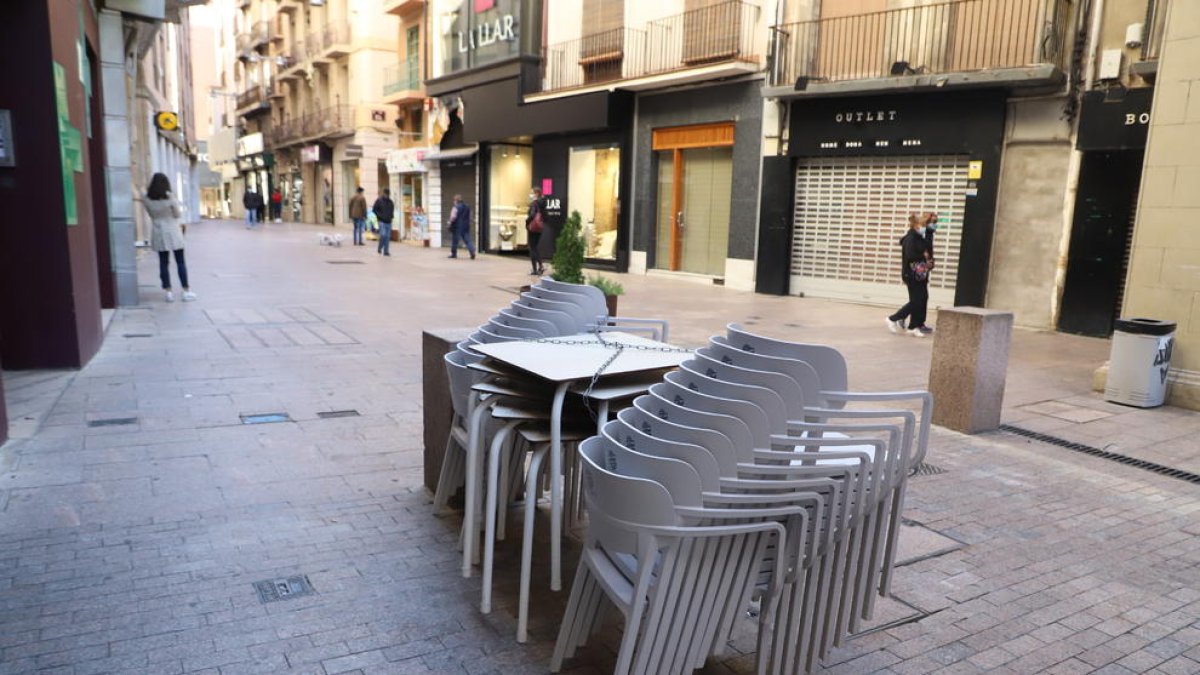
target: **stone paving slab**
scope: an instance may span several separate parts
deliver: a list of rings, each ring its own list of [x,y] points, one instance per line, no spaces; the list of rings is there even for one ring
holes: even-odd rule
[[[102,350],[88,367],[46,388],[31,374],[30,414],[45,413],[35,430],[0,449],[0,673],[545,673],[566,594],[545,590],[546,562],[535,564],[532,639],[526,646],[514,642],[518,540],[511,538],[498,548],[495,610],[478,614],[479,580],[458,575],[458,514],[433,516],[421,472],[420,332],[429,326],[477,324],[510,300],[525,263],[517,259],[448,260],[438,251],[401,247],[385,260],[365,248],[338,253],[364,265],[324,265],[328,252],[313,244],[312,227],[271,225],[250,233],[236,223],[206,222],[189,229],[189,257],[200,301],[167,304],[148,286],[141,306],[117,312]],[[928,460],[945,472],[912,479],[893,600],[881,601],[871,629],[833,651],[821,673],[1200,672],[1200,496],[1195,485],[999,432],[972,437],[935,429]],[[889,335],[873,308],[807,299],[760,296],[652,276],[623,278],[622,314],[670,316],[675,341],[696,346],[734,319],[773,335],[838,344],[849,357],[854,388],[922,387],[932,342]],[[1104,341],[1018,330],[1014,342],[1005,421],[1081,437],[1090,432],[1161,461],[1189,460],[1185,439],[1200,428],[1196,414],[1167,408],[1151,411],[1116,410],[1087,392],[1091,367],[1108,352]],[[316,326],[354,339],[236,349],[221,331]],[[620,630],[611,624],[567,666],[570,673],[609,673]],[[753,627],[746,622],[726,657],[709,661],[704,673],[753,673]],[[312,581],[316,594],[262,605],[253,583],[302,573]],[[289,422],[243,426],[240,414],[287,411]],[[86,421],[127,413],[139,418],[131,426],[89,427]],[[318,411],[358,409],[360,417],[322,419]],[[577,546],[566,546],[567,570],[573,570]],[[144,259],[143,279],[154,280],[153,260]]]

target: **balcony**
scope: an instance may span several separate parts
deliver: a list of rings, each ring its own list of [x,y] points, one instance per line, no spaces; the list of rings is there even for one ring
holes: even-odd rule
[[[268,28],[268,41],[274,43],[282,42],[285,38],[281,19],[269,23]]]
[[[410,60],[387,67],[384,72],[383,100],[388,103],[401,104],[424,98],[419,69],[419,62],[415,60]]]
[[[259,21],[254,24],[251,30],[251,47],[257,47],[266,44],[270,38],[270,31],[268,21]]]
[[[761,9],[743,0],[727,0],[710,6],[647,22],[644,28],[623,27],[585,36],[579,39],[547,46],[543,59],[542,94],[547,95],[607,88],[617,81],[621,89],[640,90],[757,72],[764,61],[761,49],[755,38]]]
[[[955,0],[929,5],[774,26],[776,61],[768,95],[786,93],[790,95],[843,93],[855,91],[985,84],[1019,86],[1042,86],[1060,81],[1067,64],[1067,29],[1070,19],[1071,0]]]
[[[236,110],[239,115],[246,116],[271,109],[268,99],[270,95],[270,90],[266,87],[259,85],[252,85],[244,91],[238,94],[236,101]]]
[[[303,119],[303,139],[330,139],[353,135],[355,131],[355,106],[343,104],[328,107],[305,115]]]
[[[1156,80],[1159,58],[1165,33],[1165,23],[1168,10],[1168,0],[1148,0],[1145,20],[1143,24],[1143,41],[1139,60],[1135,61],[1130,65],[1133,73],[1152,83]]]
[[[277,12],[292,13],[302,10],[301,0],[277,0]]]
[[[401,16],[423,8],[425,4],[425,0],[385,0],[384,5],[384,12],[390,14]]]
[[[311,57],[316,61],[326,63],[349,54],[351,50],[351,35],[349,25],[345,23],[330,23],[322,29],[309,34],[307,38],[307,44]]]

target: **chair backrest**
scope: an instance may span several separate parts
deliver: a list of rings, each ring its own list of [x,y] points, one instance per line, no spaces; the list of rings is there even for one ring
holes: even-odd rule
[[[679,459],[645,454],[628,448],[621,440],[622,432],[626,427],[618,420],[611,420],[603,425],[601,435],[605,441],[605,458],[608,466],[616,473],[654,480],[666,488],[676,506],[702,507],[702,485],[697,471],[689,464]]]
[[[472,349],[472,344],[477,344],[467,339],[456,344],[456,349],[462,356],[464,364],[476,363],[484,359],[485,357]]]
[[[671,401],[681,407],[732,416],[743,421],[753,437],[754,448],[767,448],[770,444],[770,422],[765,412],[757,406],[744,400],[727,398],[714,393],[715,389],[713,381],[706,378],[696,378],[693,374],[675,371],[664,376],[663,387],[660,391],[666,400]],[[705,380],[699,383],[694,381],[699,379]]]
[[[502,335],[501,335],[493,331],[491,326],[487,324],[479,328],[477,333],[481,342],[486,344],[511,341],[513,339]]]
[[[591,296],[576,292],[566,292],[538,285],[534,285],[529,292],[536,297],[548,300],[570,304],[578,307],[581,316],[585,317],[589,323],[594,322],[600,317],[607,314],[607,308],[601,295],[598,308]]]
[[[468,413],[468,402],[471,395],[471,388],[475,383],[476,379],[472,371],[465,366],[467,362],[462,352],[456,350],[447,353],[444,357],[446,367],[452,407],[455,415],[459,417],[465,417]]]
[[[494,317],[488,321],[486,328],[491,332],[513,340],[532,339],[542,338],[544,336],[540,332],[527,328],[518,327],[507,324]]]
[[[789,376],[781,373],[761,370],[732,364],[719,356],[715,350],[710,347],[704,347],[696,351],[697,368],[703,367],[705,373],[718,379],[765,388],[775,392],[783,403],[787,420],[800,420],[803,416],[805,401],[803,390],[797,382]]]
[[[607,305],[603,292],[598,288],[589,284],[575,284],[557,281],[549,277],[542,277],[535,286],[563,293],[569,293],[581,296],[588,305],[584,305],[597,316],[602,315],[607,315]]]
[[[509,309],[514,314],[521,317],[544,320],[555,325],[559,336],[573,335],[581,332],[578,328],[577,323],[572,316],[563,312],[530,304],[526,297],[513,302]]]
[[[590,317],[581,306],[572,302],[566,302],[539,297],[531,292],[522,295],[522,301],[528,305],[537,308],[560,312],[570,317],[573,324],[572,333],[586,332],[588,325],[594,323],[595,317]]]
[[[709,360],[691,359],[681,364],[679,372],[704,379],[707,384],[697,383],[694,379],[684,383],[688,386],[704,387],[700,390],[726,398],[743,400],[754,404],[764,411],[767,416],[769,433],[782,433],[786,430],[787,416],[787,408],[778,394],[771,390],[761,386],[742,384],[736,380],[723,364]]]
[[[504,308],[499,310],[496,320],[506,325],[533,330],[545,337],[554,337],[559,335],[557,326],[552,322],[542,319],[538,319],[525,316],[518,316],[509,308]]]
[[[723,362],[740,367],[785,374],[797,382],[802,389],[804,406],[823,406],[824,400],[820,393],[821,387],[819,375],[811,365],[801,360],[745,351],[733,346],[728,337],[718,335],[710,338],[709,346]]]
[[[581,443],[578,450],[582,469],[583,496],[588,509],[593,515],[588,527],[588,538],[609,553],[635,555],[639,552],[636,534],[628,528],[613,527],[605,517],[633,524],[675,526],[678,520],[670,494],[664,486],[650,479],[623,475],[610,468],[605,438],[591,437]]]
[[[749,332],[737,323],[727,325],[727,336],[733,346],[744,351],[800,360],[809,363],[817,373],[820,379],[821,389],[831,391],[848,391],[848,368],[845,358],[835,348],[823,345],[793,342],[770,338]],[[841,408],[845,403],[837,402],[829,403]]]
[[[736,476],[736,462],[750,462],[755,445],[754,436],[744,421],[734,416],[682,406],[671,400],[669,384],[659,383],[652,386],[647,395],[634,400],[634,406],[652,416],[671,424],[686,428],[715,432],[725,439],[724,443],[717,441],[700,444],[709,449],[717,459],[723,476]],[[728,455],[724,452],[727,447],[731,451]]]
[[[643,454],[680,460],[690,465],[699,476],[702,489],[711,492],[720,491],[720,467],[712,452],[702,445],[684,440],[675,440],[656,433],[666,430],[668,424],[635,408],[626,408],[618,413],[614,429],[617,433],[615,439],[629,449]],[[708,430],[704,430],[711,434],[720,437],[719,433]]]

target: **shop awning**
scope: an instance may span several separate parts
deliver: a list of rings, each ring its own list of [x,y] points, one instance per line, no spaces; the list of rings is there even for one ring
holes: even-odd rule
[[[424,161],[439,160],[444,160],[464,158],[475,155],[478,151],[478,147],[472,146],[473,147],[456,148],[443,150],[439,150],[428,153],[424,156]]]

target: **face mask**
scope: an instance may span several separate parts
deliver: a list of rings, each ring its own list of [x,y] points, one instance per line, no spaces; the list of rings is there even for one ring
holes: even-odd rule
[[[925,236],[927,227],[922,226],[922,227],[917,228],[917,232],[922,236]]]

